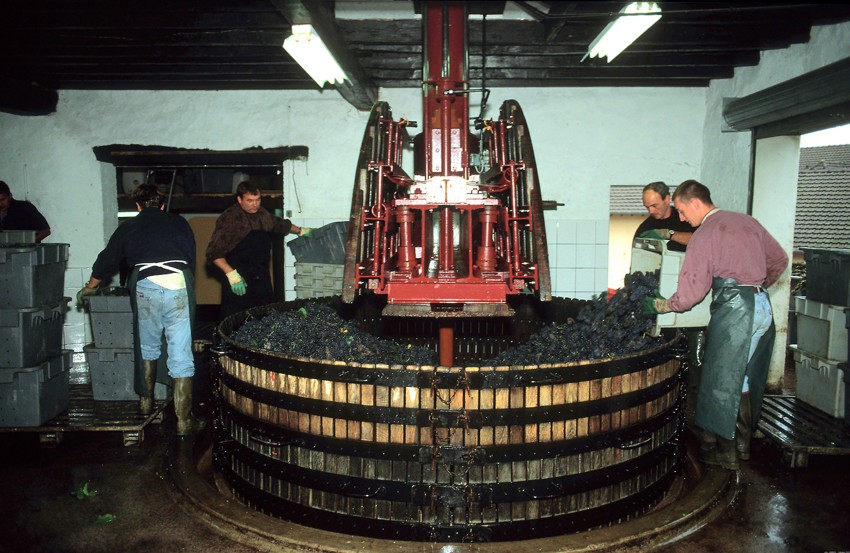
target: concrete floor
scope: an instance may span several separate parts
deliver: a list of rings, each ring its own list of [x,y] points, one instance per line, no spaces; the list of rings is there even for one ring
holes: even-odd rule
[[[174,437],[175,425],[171,412],[164,422],[147,427],[142,444],[124,448],[119,432],[69,432],[56,449],[40,448],[36,433],[0,433],[0,552],[71,552],[90,553],[179,551],[184,552],[252,552],[257,550],[232,539],[183,511],[168,492],[170,484],[163,470],[164,450]],[[754,442],[752,459],[739,472],[740,490],[732,505],[712,524],[658,551],[719,552],[822,552],[850,551],[850,456],[810,456],[808,468],[784,467],[780,449],[766,439]],[[81,500],[71,494],[86,484],[98,494]],[[99,516],[114,515],[114,521],[101,525],[94,525]]]

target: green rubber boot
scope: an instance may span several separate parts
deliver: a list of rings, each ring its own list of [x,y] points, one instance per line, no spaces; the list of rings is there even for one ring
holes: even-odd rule
[[[147,415],[152,412],[155,399],[154,396],[154,392],[158,360],[143,360],[144,378],[148,396],[140,396],[140,411],[143,415]]]
[[[203,417],[196,417],[192,415],[191,410],[193,401],[192,388],[193,385],[191,377],[173,378],[174,404],[175,412],[177,419],[177,434],[180,436],[187,436],[203,429],[205,425],[205,421]]]

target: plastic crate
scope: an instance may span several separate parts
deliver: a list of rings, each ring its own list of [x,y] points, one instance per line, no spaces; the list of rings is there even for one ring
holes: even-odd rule
[[[797,344],[799,349],[819,357],[843,361],[848,361],[848,344],[847,319],[844,307],[836,306],[814,301],[804,297],[795,297],[795,307],[797,323]]]
[[[92,343],[83,348],[88,366],[91,380],[93,397],[95,401],[120,401],[139,400],[134,388],[134,362],[135,356],[133,348],[98,348]],[[163,384],[158,382],[155,386],[155,396],[160,399],[168,396],[168,388]],[[163,354],[158,363],[163,364],[167,361],[164,348]]]
[[[63,350],[61,354],[33,367],[23,368],[0,368],[0,427],[33,427],[40,426],[69,408],[69,377],[73,359],[73,350]]]
[[[630,272],[639,272],[650,273],[659,270],[659,293],[667,299],[677,291],[679,275],[686,253],[681,252],[668,251],[664,240],[636,239],[633,244]],[[660,332],[660,328],[697,328],[707,326],[710,316],[711,292],[706,297],[689,311],[682,313],[673,312],[657,315],[656,324],[653,328],[652,334],[657,336]]]
[[[36,243],[36,231],[0,231],[0,244],[32,244]]]
[[[819,302],[839,306],[850,307],[850,250],[840,249],[819,249],[803,248],[804,257],[806,264],[806,294],[809,299]]]
[[[845,392],[844,371],[839,367],[840,361],[827,359],[812,355],[794,346],[790,346],[794,354],[796,377],[796,396],[804,402],[836,418],[845,418]]]
[[[64,316],[69,311],[68,304],[71,298],[65,298],[53,304],[39,307],[15,309],[0,309],[0,368],[25,367],[34,367],[48,359],[62,354]]]
[[[60,301],[64,293],[64,283],[65,265],[67,261],[69,244],[4,245],[0,244],[0,308],[20,308],[35,307]]]
[[[95,348],[134,348],[133,323],[133,315],[128,288],[113,287],[99,290],[97,294],[85,298],[89,311]]]
[[[296,262],[344,265],[345,259],[345,250],[349,221],[341,221],[328,224],[313,230],[313,238],[299,237],[289,241],[287,245],[295,258]]]

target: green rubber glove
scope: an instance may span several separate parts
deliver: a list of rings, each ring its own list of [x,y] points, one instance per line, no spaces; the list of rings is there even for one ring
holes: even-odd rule
[[[235,270],[234,270],[226,274],[233,293],[238,296],[242,296],[246,293],[247,289],[247,285],[244,280],[239,273]]]
[[[83,298],[96,294],[96,289],[85,286],[76,294],[77,305],[83,305]]]
[[[668,306],[666,298],[660,295],[659,290],[654,290],[653,295],[645,298],[643,302],[642,309],[643,313],[647,315],[655,315],[668,313],[671,311]]]
[[[299,236],[310,238],[313,238],[313,229],[311,228],[301,227],[299,232]]]
[[[639,235],[639,238],[653,239],[658,240],[669,240],[671,235],[669,230],[661,229],[657,230],[652,230],[646,231]]]

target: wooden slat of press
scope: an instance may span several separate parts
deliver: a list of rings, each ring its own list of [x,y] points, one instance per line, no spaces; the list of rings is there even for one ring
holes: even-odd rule
[[[495,405],[495,390],[491,389],[485,389],[480,391],[479,400],[479,408],[485,412],[493,409]],[[495,443],[495,429],[492,427],[483,427],[479,432],[479,441],[482,448],[486,449]],[[498,476],[498,471],[494,464],[490,463],[481,468],[481,473],[482,481],[488,483],[497,482]],[[498,509],[492,505],[482,509],[481,515],[483,523],[491,523],[496,521]],[[481,367],[481,371],[493,371],[494,367]]]
[[[518,386],[510,389],[509,402],[510,400],[509,408],[517,412],[521,412],[526,406],[526,388]],[[528,480],[528,466],[526,461],[515,461],[511,463],[512,476],[513,482],[520,482]],[[527,502],[523,501],[517,501],[512,504],[511,509],[511,521],[526,520],[527,514]],[[520,447],[524,443],[525,433],[525,427],[520,425],[511,425],[509,439],[511,444]],[[512,370],[524,370],[524,367],[512,367]],[[533,400],[536,402],[536,393]]]
[[[390,407],[390,388],[387,386],[375,386],[375,407]],[[376,478],[382,480],[390,480],[392,477],[392,469],[391,462],[383,459],[376,460]],[[376,423],[375,427],[375,442],[380,443],[390,443],[389,423]],[[376,518],[388,521],[391,517],[391,507],[390,502],[382,500],[376,500]]]
[[[510,390],[505,388],[496,388],[494,397],[495,401],[494,405],[494,409],[507,409],[510,405]],[[494,430],[494,445],[507,445],[510,439],[508,426],[496,426]],[[497,482],[511,482],[512,478],[511,463],[500,463],[498,467]],[[497,517],[500,522],[511,521],[511,508],[510,504],[499,503]],[[496,367],[496,371],[506,371],[511,369],[505,366]]]

